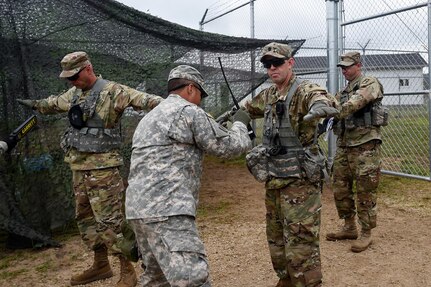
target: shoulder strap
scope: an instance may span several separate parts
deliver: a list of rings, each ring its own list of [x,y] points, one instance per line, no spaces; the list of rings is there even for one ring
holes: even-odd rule
[[[99,78],[93,86],[90,94],[86,99],[84,105],[83,112],[87,119],[91,118],[95,112],[97,101],[99,97],[100,93],[105,87],[108,83],[108,81]]]

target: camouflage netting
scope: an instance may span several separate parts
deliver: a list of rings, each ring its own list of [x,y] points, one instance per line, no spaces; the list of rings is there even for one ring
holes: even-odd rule
[[[96,72],[106,78],[155,94],[166,96],[166,81],[169,70],[180,63],[192,65],[199,69],[207,80],[211,95],[202,104],[206,111],[216,116],[233,105],[218,63],[220,56],[232,89],[238,100],[242,99],[267,79],[254,55],[259,55],[260,49],[271,40],[239,38],[204,32],[183,27],[135,10],[111,0],[0,0],[0,138],[4,138],[32,113],[16,103],[15,98],[39,99],[68,89],[68,83],[57,78],[60,71],[59,61],[67,53],[78,50],[86,51],[90,56]],[[1,159],[0,172],[0,228],[10,235],[16,235],[31,239],[30,245],[56,245],[50,238],[51,230],[64,227],[74,219],[74,203],[69,168],[63,161],[63,154],[59,147],[59,139],[67,123],[65,115],[44,116],[38,115],[38,129],[22,140],[12,152]],[[123,153],[126,163],[123,173],[127,176],[127,160],[130,155],[130,139],[140,116],[124,116],[122,122],[124,141]],[[303,40],[277,40],[291,45],[296,52],[304,42]],[[14,239],[9,239],[9,245],[13,247]],[[252,67],[251,62],[255,62],[257,73]]]

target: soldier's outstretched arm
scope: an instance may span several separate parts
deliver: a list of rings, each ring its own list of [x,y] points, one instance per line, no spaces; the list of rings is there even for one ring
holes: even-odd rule
[[[309,121],[315,118],[322,118],[331,117],[336,115],[339,114],[339,110],[335,108],[330,106],[326,103],[322,101],[316,101],[311,107],[307,114],[303,117],[304,121]]]

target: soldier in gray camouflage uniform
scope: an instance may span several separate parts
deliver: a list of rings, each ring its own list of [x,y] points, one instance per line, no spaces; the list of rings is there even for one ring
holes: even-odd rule
[[[124,190],[123,180],[120,175],[119,168],[123,163],[119,150],[121,139],[119,124],[120,117],[125,109],[130,106],[136,109],[152,109],[161,101],[161,97],[144,93],[138,91],[111,81],[107,81],[96,76],[88,56],[85,52],[73,52],[65,56],[61,62],[62,70],[60,77],[69,81],[74,86],[61,95],[53,96],[40,100],[16,100],[20,103],[44,114],[48,114],[68,112],[69,119],[71,125],[63,137],[62,146],[65,151],[65,161],[69,163],[72,171],[76,206],[76,221],[84,242],[94,253],[94,262],[92,266],[81,274],[72,276],[70,285],[79,285],[113,276],[108,257],[107,248],[115,255],[119,257],[121,265],[121,275],[116,287],[136,286],[137,281],[136,274],[133,266],[127,258],[122,255],[119,245],[123,236],[121,229],[124,221],[124,215],[122,211],[122,201]]]
[[[266,201],[267,238],[274,271],[280,279],[276,287],[286,287],[321,286],[322,278],[319,242],[322,174],[326,167],[324,158],[317,143],[317,126],[320,117],[326,117],[339,112],[335,107],[335,100],[325,89],[314,83],[298,79],[292,70],[295,62],[290,45],[276,43],[270,43],[263,48],[261,60],[274,85],[262,91],[250,101],[245,103],[245,108],[252,118],[264,118],[263,137],[263,144],[254,148],[247,156],[247,165],[257,180],[265,182],[266,192]]]
[[[168,90],[171,95],[142,119],[135,132],[133,139],[129,184],[126,194],[126,216],[134,230],[146,269],[142,276],[143,286],[175,286],[179,287],[204,286],[211,286],[207,256],[195,222],[202,169],[203,154],[206,153],[225,158],[237,156],[252,148],[246,125],[250,122],[249,116],[241,110],[234,114],[232,128],[228,130],[218,124],[199,107],[202,98],[208,95],[201,75],[194,67],[181,65],[171,70],[168,79]]]
[[[328,233],[326,238],[331,241],[349,239],[356,239],[350,248],[354,252],[360,252],[365,250],[372,244],[371,229],[376,228],[377,202],[377,188],[379,183],[381,159],[380,154],[381,136],[380,127],[387,124],[387,111],[382,107],[383,91],[382,85],[375,77],[363,76],[361,70],[362,65],[359,52],[350,52],[341,56],[341,60],[338,64],[344,76],[348,82],[347,86],[335,96],[341,103],[340,114],[334,118],[337,122],[334,128],[334,132],[337,136],[337,149],[334,161],[333,180],[334,197],[339,217],[345,221],[341,230],[334,233]],[[358,232],[356,228],[355,219],[357,213],[361,229],[361,234],[358,240]],[[354,180],[356,184],[356,201],[353,189]]]

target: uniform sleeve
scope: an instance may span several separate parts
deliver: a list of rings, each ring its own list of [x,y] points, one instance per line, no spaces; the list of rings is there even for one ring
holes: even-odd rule
[[[334,107],[336,106],[336,102],[335,97],[334,97],[326,91],[326,89],[322,87],[317,84],[309,82],[307,82],[299,87],[300,91],[301,94],[305,95],[307,107],[306,108],[308,113],[308,111],[314,103],[318,102],[322,102],[326,104],[327,106]]]
[[[152,109],[158,105],[163,99],[162,97],[155,95],[143,92],[137,90],[124,85],[119,85],[121,88],[121,92],[116,93],[115,98],[115,110],[123,110],[130,106],[137,110],[143,110],[148,111]]]
[[[340,113],[338,117],[341,119],[345,118],[349,115],[354,113],[365,107],[369,103],[373,102],[377,99],[382,97],[382,90],[379,82],[375,78],[369,77],[365,77],[360,83],[359,89],[351,96],[349,100],[341,105],[341,109]]]
[[[45,99],[37,100],[35,106],[34,106],[37,111],[43,114],[51,114],[67,112],[69,110],[73,95],[76,88],[71,88],[66,92],[62,94],[58,95],[53,95]]]
[[[217,123],[214,119],[209,116],[202,110],[198,110],[194,116],[191,125],[191,130],[193,134],[194,141],[200,149],[204,150],[206,153],[224,158],[230,158],[238,156],[248,151],[251,147],[251,141],[248,135],[247,127],[242,122],[234,122],[230,130],[228,130]]]
[[[245,102],[244,107],[244,108],[249,114],[251,118],[252,119],[263,118],[264,116],[265,102],[265,91],[267,90],[264,90],[250,100]]]

